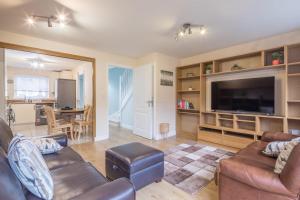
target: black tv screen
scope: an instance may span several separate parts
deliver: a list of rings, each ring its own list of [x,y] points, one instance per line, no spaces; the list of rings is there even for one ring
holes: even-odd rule
[[[274,105],[275,77],[266,77],[262,78],[258,78],[244,79],[224,81],[220,81],[212,82],[211,89],[211,94],[212,100],[211,105],[211,109],[217,111],[230,111],[239,113],[247,112],[269,114],[274,114],[275,107]]]

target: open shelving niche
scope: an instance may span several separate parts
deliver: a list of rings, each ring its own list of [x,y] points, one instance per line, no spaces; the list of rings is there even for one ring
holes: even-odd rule
[[[186,132],[198,132],[198,139],[238,148],[242,148],[252,142],[260,139],[263,132],[268,131],[293,132],[300,132],[300,44],[294,44],[266,50],[238,56],[205,62],[198,64],[180,67],[177,68],[177,98],[186,98],[191,100],[195,105],[195,111],[177,110],[177,124],[181,124],[177,128],[177,133],[184,133],[185,128],[190,129]],[[276,74],[284,72],[284,95],[283,102],[284,107],[281,115],[276,116],[256,114],[239,114],[219,112],[214,112],[207,108],[206,101],[206,90],[207,78],[214,76],[230,75],[237,73],[243,73],[253,71],[257,71],[276,70]],[[284,56],[279,65],[272,65],[272,53],[280,51]],[[192,83],[195,84],[197,90],[188,92],[186,87]],[[186,76],[190,72],[196,76],[190,77]],[[231,68],[236,64],[239,68]],[[211,70],[207,70],[207,66],[211,66]],[[188,116],[186,119],[183,119],[184,114]]]
[[[177,68],[177,82],[176,86],[177,92],[177,100],[184,100],[189,102],[193,104],[194,108],[190,109],[184,109],[176,107],[177,111],[177,118],[176,116],[178,134],[189,135],[192,139],[197,138],[197,135],[196,135],[199,122],[200,106],[200,101],[199,101],[201,93],[200,88],[200,64],[194,64],[196,65],[185,66]]]

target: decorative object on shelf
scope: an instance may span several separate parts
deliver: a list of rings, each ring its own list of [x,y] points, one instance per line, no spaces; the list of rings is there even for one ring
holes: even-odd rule
[[[212,72],[212,64],[207,64],[205,67],[205,74],[211,74]]]
[[[160,85],[165,86],[173,86],[173,72],[169,71],[161,70],[160,73],[161,76],[160,81]]]
[[[236,64],[235,64],[231,67],[231,71],[241,70],[244,69],[244,68]]]
[[[273,52],[272,55],[272,65],[278,65],[283,63],[283,53],[279,51],[275,51],[277,52]]]
[[[187,37],[192,35],[193,33],[197,33],[197,32],[201,34],[202,35],[204,35],[206,32],[206,27],[205,29],[204,25],[196,25],[188,23],[183,24],[181,27],[180,27],[175,35],[175,40],[178,40],[183,39]]]
[[[194,77],[195,76],[194,73],[187,73],[186,76],[186,77],[190,78],[188,77]]]
[[[194,105],[192,104],[194,103],[189,102],[189,109],[195,109]]]
[[[194,90],[191,86],[190,88],[189,86],[188,91],[193,91]]]

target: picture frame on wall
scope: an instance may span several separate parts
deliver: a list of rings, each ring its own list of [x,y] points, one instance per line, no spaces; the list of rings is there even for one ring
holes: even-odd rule
[[[173,85],[174,80],[173,79],[173,73],[174,72],[170,71],[161,70],[160,73],[160,85],[164,86],[168,86],[172,87]]]

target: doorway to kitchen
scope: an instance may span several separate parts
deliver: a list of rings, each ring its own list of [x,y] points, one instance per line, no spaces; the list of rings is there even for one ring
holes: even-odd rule
[[[18,50],[12,49],[4,49],[5,71],[5,92],[6,114],[6,120],[10,122],[13,132],[22,134],[29,137],[39,136],[43,136],[51,134],[66,133],[73,139],[70,143],[80,143],[93,141],[94,137],[94,86],[93,82],[94,78],[94,69],[93,62],[82,60]],[[50,116],[51,112],[55,117],[54,121]]]

